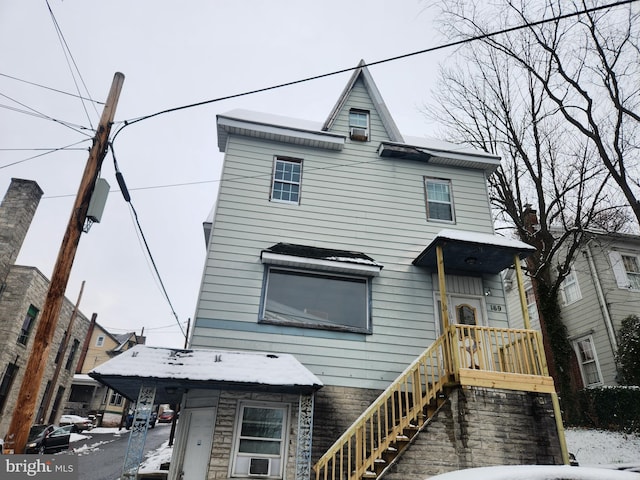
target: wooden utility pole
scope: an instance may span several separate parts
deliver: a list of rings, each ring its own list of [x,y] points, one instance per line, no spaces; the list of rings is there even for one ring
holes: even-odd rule
[[[77,300],[64,336],[60,349],[61,354],[56,365],[49,389],[45,394],[42,404],[42,417],[43,419],[47,418],[47,414],[53,395],[54,387],[57,383],[68,344],[72,334],[73,325],[78,313],[80,303],[84,289],[85,281],[82,281],[81,288]],[[52,422],[51,418],[48,422]],[[37,420],[40,421],[39,417]]]
[[[75,255],[86,217],[89,204],[100,169],[108,148],[108,139],[117,104],[124,80],[124,74],[117,72],[114,77],[98,127],[73,207],[67,228],[62,241],[47,293],[41,316],[27,363],[11,423],[5,438],[5,449],[18,454],[23,453],[35,412],[38,395],[47,365],[47,361]]]

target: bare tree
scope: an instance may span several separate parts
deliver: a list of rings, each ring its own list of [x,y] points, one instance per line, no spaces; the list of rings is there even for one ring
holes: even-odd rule
[[[561,317],[557,296],[588,228],[619,227],[629,220],[629,206],[639,220],[640,210],[636,197],[638,184],[636,132],[638,118],[633,114],[638,96],[627,76],[640,65],[637,60],[638,49],[632,50],[632,16],[630,8],[622,17],[610,10],[588,15],[578,21],[559,21],[473,42],[460,49],[457,64],[441,70],[440,84],[435,94],[437,107],[428,108],[429,114],[443,126],[447,137],[502,156],[503,163],[489,180],[491,200],[500,221],[514,228],[519,238],[536,247],[536,252],[528,262],[528,270],[536,291],[550,370],[563,397],[569,400],[577,387],[571,380],[573,353]],[[443,21],[447,31],[456,37],[476,37],[520,23],[531,23],[528,17],[563,13],[556,2],[547,0],[542,9],[529,13],[532,3],[537,9],[542,2],[505,0],[492,3],[445,0]],[[614,16],[627,33],[621,37],[617,29],[608,36],[605,29],[614,29],[610,16]],[[636,59],[636,65],[623,67],[622,56]]]

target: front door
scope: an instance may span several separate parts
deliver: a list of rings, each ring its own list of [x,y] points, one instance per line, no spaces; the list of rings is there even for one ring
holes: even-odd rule
[[[182,411],[180,421],[185,421],[188,425],[188,429],[182,470],[183,474],[181,478],[186,479],[206,479],[208,470],[212,447],[216,410],[215,408],[201,409],[186,409]]]
[[[465,296],[453,294],[449,296],[448,301],[449,324],[478,325],[485,325],[484,307],[482,299],[477,297]],[[436,312],[439,320],[438,323],[439,330],[438,335],[442,334],[444,330],[441,315],[440,302],[438,298],[437,302],[438,308]]]

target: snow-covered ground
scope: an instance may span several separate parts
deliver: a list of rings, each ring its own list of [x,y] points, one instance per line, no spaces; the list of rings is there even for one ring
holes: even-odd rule
[[[593,466],[636,465],[640,466],[640,435],[596,430],[569,428],[565,432],[568,450],[573,453],[581,466]],[[140,471],[145,472],[158,471],[162,463],[170,462],[172,449],[168,444],[168,439],[160,448],[148,454],[141,466]],[[72,434],[72,447],[77,454],[85,454],[100,446],[97,444],[88,445],[82,442],[87,436],[79,434]],[[112,433],[116,435],[129,433],[125,430],[96,428],[91,433]]]

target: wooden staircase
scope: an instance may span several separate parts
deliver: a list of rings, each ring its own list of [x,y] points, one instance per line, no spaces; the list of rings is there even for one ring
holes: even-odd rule
[[[380,477],[410,443],[412,438],[420,431],[446,398],[446,388],[453,380],[448,367],[451,363],[448,335],[443,335],[407,368],[362,414],[354,423],[314,465],[316,480],[372,480]]]
[[[385,390],[336,441],[314,465],[315,480],[374,480],[382,476],[427,424],[447,398],[449,389],[454,386],[465,385],[526,391],[555,393],[552,379],[548,376],[541,339],[538,331],[493,328],[463,325],[452,325]]]

